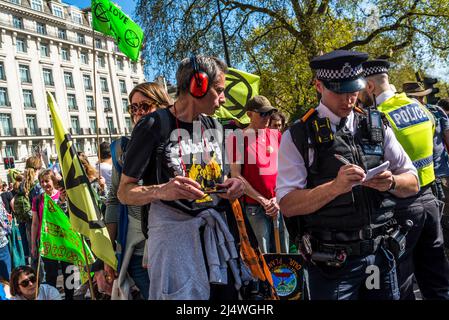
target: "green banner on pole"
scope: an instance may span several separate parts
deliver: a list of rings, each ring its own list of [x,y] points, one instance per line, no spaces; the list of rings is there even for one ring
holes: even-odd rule
[[[142,29],[120,9],[115,4],[108,0],[92,0],[91,4],[92,14],[92,22],[94,30],[98,31],[115,39],[119,50],[132,60],[137,62],[144,38]]]
[[[229,68],[228,72],[226,75],[226,85],[225,89],[226,103],[217,110],[214,116],[218,118],[221,121],[236,120],[242,124],[249,124],[250,120],[244,109],[247,101],[259,93],[260,77],[237,69]]]
[[[83,243],[80,234],[71,228],[70,220],[59,206],[46,194],[44,194],[44,205],[43,209],[41,230],[39,251],[41,256],[49,259],[68,262],[73,264],[78,267],[80,274],[80,278],[83,283],[88,280],[88,275],[84,268],[86,264],[83,252]],[[88,263],[91,264],[95,261],[91,251],[84,241]]]

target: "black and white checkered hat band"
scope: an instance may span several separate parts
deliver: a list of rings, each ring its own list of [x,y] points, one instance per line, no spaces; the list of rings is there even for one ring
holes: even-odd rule
[[[322,80],[339,81],[346,80],[350,80],[354,79],[358,77],[363,74],[363,69],[361,65],[355,67],[351,67],[350,63],[346,63],[342,68],[338,70],[328,69],[317,69],[316,74],[317,79]]]
[[[364,69],[364,77],[366,77],[377,74],[388,73],[388,69],[384,66],[372,66],[374,67],[369,67]]]

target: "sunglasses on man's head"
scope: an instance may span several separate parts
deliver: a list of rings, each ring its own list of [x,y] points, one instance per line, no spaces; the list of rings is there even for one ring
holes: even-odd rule
[[[37,280],[35,275],[30,275],[28,278],[20,282],[19,285],[23,287],[27,287],[31,284],[29,283],[35,283],[36,281]]]
[[[272,110],[270,111],[265,112],[261,112],[258,114],[262,117],[272,116],[271,115],[275,112]]]

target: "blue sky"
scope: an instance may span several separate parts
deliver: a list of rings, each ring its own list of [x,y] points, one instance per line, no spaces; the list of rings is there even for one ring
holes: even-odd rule
[[[113,2],[119,5],[123,10],[126,14],[133,18],[136,4],[136,0],[124,0],[118,1],[113,1]],[[88,0],[64,0],[61,2],[74,5],[80,8],[85,8],[90,6],[92,1]]]

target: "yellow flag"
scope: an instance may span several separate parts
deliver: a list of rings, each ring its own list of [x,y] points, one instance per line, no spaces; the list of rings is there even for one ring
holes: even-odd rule
[[[100,210],[96,202],[94,192],[86,175],[78,157],[70,135],[65,128],[59,115],[57,105],[51,93],[47,92],[47,100],[53,121],[56,147],[61,167],[64,183],[68,197],[68,204],[70,216],[70,222],[73,229],[90,239],[92,250],[97,257],[115,269],[117,269],[117,261],[108,232],[104,223],[101,219]]]
[[[247,101],[259,93],[260,77],[237,69],[229,68],[228,72],[226,75],[226,85],[225,89],[226,103],[217,110],[214,116],[222,120],[236,120],[243,124],[249,124],[250,120],[245,111],[244,110]]]

